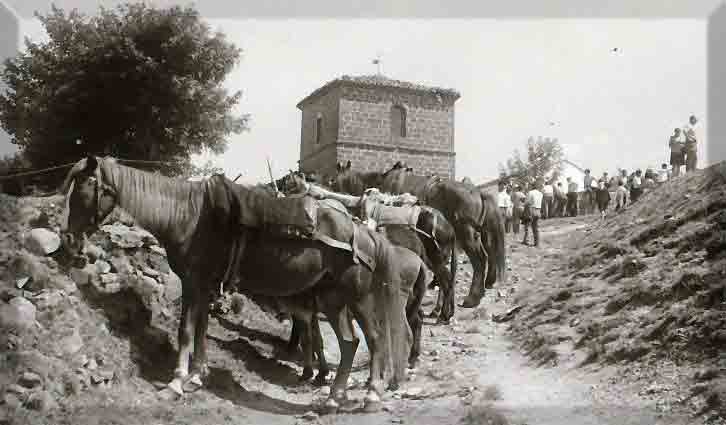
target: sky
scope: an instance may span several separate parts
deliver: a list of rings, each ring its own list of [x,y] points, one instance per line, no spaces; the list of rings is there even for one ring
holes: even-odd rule
[[[497,177],[499,164],[505,162],[515,148],[524,148],[528,136],[557,137],[564,146],[568,160],[599,174],[600,170],[654,166],[667,161],[667,140],[674,127],[684,125],[690,113],[701,117],[706,126],[706,19],[541,19],[519,20],[474,19],[258,19],[207,19],[211,27],[226,34],[228,39],[243,49],[243,58],[224,84],[231,90],[244,91],[237,112],[251,114],[250,131],[230,137],[229,150],[220,156],[203,155],[198,161],[211,159],[233,177],[242,172],[241,182],[269,181],[265,159],[270,158],[276,178],[290,168],[298,168],[301,112],[294,106],[316,88],[339,76],[376,73],[372,60],[380,53],[386,77],[455,89],[462,95],[455,105],[456,178],[467,176],[478,183]],[[45,36],[37,20],[23,20],[23,34],[36,40]],[[700,167],[709,163],[704,154]]]

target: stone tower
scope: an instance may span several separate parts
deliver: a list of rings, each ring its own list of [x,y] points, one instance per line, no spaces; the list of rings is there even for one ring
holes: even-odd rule
[[[447,178],[455,179],[454,120],[454,104],[460,95],[456,90],[431,87],[390,79],[381,75],[355,77],[344,76],[323,85],[297,104],[302,113],[300,155],[300,169],[304,171],[317,171],[319,175],[334,175],[337,163],[350,160],[354,169],[364,171],[382,171],[389,168],[397,161],[404,161],[418,175],[437,175]]]

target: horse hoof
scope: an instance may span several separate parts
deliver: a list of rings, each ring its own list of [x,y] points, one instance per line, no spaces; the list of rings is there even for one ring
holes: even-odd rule
[[[181,379],[177,378],[176,378],[170,382],[167,386],[166,389],[167,389],[175,393],[180,396],[183,395],[183,387]]]
[[[323,410],[324,414],[335,414],[338,410],[340,406],[340,404],[334,398],[330,397],[326,401],[323,406]]]
[[[364,402],[363,411],[367,413],[372,413],[379,412],[382,408],[382,402],[379,396],[373,392],[369,392],[365,397]]]
[[[312,378],[314,374],[312,370],[312,369],[305,368],[300,378],[300,381],[308,381]]]
[[[183,384],[182,388],[184,392],[194,392],[200,389],[203,385],[200,375],[195,373]]]

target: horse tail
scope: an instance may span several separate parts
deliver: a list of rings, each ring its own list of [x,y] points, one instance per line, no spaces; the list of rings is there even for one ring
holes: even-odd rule
[[[400,268],[395,266],[399,259],[395,259],[391,244],[381,237],[375,235],[378,255],[377,261],[375,285],[376,311],[378,321],[382,324],[383,341],[384,370],[388,372],[389,383],[401,383],[405,378],[405,373],[412,344],[412,332],[409,325],[406,310],[408,298],[412,288],[402,286]]]
[[[482,242],[487,252],[489,261],[489,270],[495,270],[495,273],[489,273],[485,283],[490,288],[498,278],[501,282],[506,279],[505,238],[504,223],[493,196],[483,191],[480,191],[482,204],[483,218],[481,225],[481,230],[482,236],[486,236],[486,241]]]

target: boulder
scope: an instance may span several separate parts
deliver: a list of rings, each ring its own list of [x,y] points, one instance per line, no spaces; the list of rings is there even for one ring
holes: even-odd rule
[[[27,329],[35,324],[36,308],[30,301],[22,297],[14,297],[6,304],[0,305],[0,328],[11,328],[21,330]]]
[[[137,278],[136,291],[139,295],[147,308],[151,308],[154,304],[158,302],[164,291],[164,286],[160,285],[156,280],[148,276],[142,276]]]
[[[97,245],[87,241],[84,248],[84,251],[90,262],[97,262],[98,260],[105,259],[109,256],[102,248]]]
[[[77,268],[72,268],[70,274],[72,279],[78,286],[82,286],[86,285],[90,283],[96,278],[98,274],[98,270],[96,266],[91,264],[86,264],[84,268],[81,269]]]
[[[164,285],[164,297],[169,301],[174,301],[180,298],[182,294],[182,284],[181,280],[174,272],[170,271],[169,273],[161,275],[161,279]]]
[[[141,234],[132,230],[132,228],[117,223],[101,226],[101,231],[108,235],[113,245],[125,249],[142,247],[144,244],[143,239]]]
[[[134,273],[134,268],[131,264],[127,256],[123,255],[118,255],[120,256],[115,256],[110,259],[110,261],[114,268],[116,273],[123,275],[130,275]]]
[[[101,275],[100,276],[101,282],[104,286],[108,287],[107,286],[114,283],[118,283],[119,279],[118,274],[114,273],[106,273]]]
[[[150,267],[161,273],[169,273],[171,269],[168,263],[166,256],[159,253],[155,251],[148,252],[147,262]]]
[[[96,260],[94,264],[99,274],[111,273],[111,265],[107,262],[103,260]]]
[[[59,249],[61,244],[60,238],[56,233],[44,228],[34,228],[29,233],[26,239],[26,248],[37,255],[46,255],[51,254]]]
[[[29,409],[43,412],[57,408],[58,404],[52,396],[49,391],[40,391],[31,394],[28,399],[25,406]]]
[[[18,384],[22,387],[29,389],[36,388],[42,384],[42,378],[39,374],[32,372],[24,372],[18,379]]]
[[[77,328],[72,330],[69,334],[62,337],[57,343],[57,350],[59,354],[64,355],[72,355],[76,353],[82,349],[84,345],[83,340]]]

